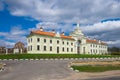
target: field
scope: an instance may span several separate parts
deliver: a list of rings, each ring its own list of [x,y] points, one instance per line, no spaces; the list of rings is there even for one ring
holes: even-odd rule
[[[6,54],[8,55],[4,54],[1,54],[0,57],[0,59],[44,59],[48,58],[46,59],[54,58],[52,59],[56,58],[60,59],[58,58],[107,58],[110,57],[108,58],[113,57],[120,57],[120,55],[92,55],[88,54],[90,55],[86,54]]]
[[[70,66],[75,70],[79,70],[81,72],[101,72],[115,70],[120,70],[120,65],[83,65],[81,66]]]

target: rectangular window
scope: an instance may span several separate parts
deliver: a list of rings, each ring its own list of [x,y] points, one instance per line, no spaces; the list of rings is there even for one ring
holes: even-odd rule
[[[50,43],[52,43],[52,40],[50,40]]]
[[[44,39],[44,43],[46,43],[46,39]]]
[[[57,40],[57,44],[59,44],[59,40]]]
[[[64,46],[62,49],[63,53],[64,51]]]
[[[46,51],[46,46],[44,46],[44,51]]]
[[[32,44],[31,46],[31,52],[32,50]]]
[[[37,42],[40,42],[40,38],[37,38]]]
[[[91,48],[91,52],[92,54],[92,50]]]
[[[73,46],[73,43],[70,44]]]
[[[91,46],[92,48],[92,43]]]
[[[67,52],[69,52],[69,48],[67,48]]]
[[[32,43],[32,39],[31,37],[31,41]]]
[[[71,52],[73,52],[73,48],[71,48]]]
[[[64,41],[61,43],[64,44]]]
[[[85,47],[83,47],[83,53],[85,53]]]
[[[30,43],[30,39],[28,39],[28,43]]]
[[[37,45],[37,50],[40,50],[40,45]]]
[[[50,46],[50,51],[52,51],[52,46]]]
[[[69,45],[69,42],[67,42],[67,45]]]

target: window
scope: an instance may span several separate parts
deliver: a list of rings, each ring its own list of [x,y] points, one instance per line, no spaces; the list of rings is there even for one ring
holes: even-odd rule
[[[37,46],[37,50],[40,50],[40,46],[38,44]]]
[[[59,40],[57,40],[57,44],[59,44]]]
[[[67,42],[67,45],[69,45],[69,42]]]
[[[62,49],[63,53],[64,51],[64,46]]]
[[[91,46],[92,48],[92,43]]]
[[[71,48],[71,52],[73,52],[73,48]]]
[[[37,38],[37,42],[40,42],[40,38]]]
[[[44,39],[44,43],[46,43],[46,39]]]
[[[69,48],[67,48],[67,52],[69,52]]]
[[[50,46],[50,51],[52,51],[52,46]]]
[[[85,53],[85,47],[83,47],[83,53]]]
[[[32,39],[31,37],[31,41],[32,43]]]
[[[52,43],[52,40],[50,40],[50,43]]]
[[[73,46],[73,43],[70,44]]]
[[[44,46],[44,51],[46,51],[46,46]]]
[[[32,50],[32,44],[31,46],[31,52]]]
[[[92,50],[91,48],[91,52],[92,54]]]
[[[28,52],[29,50],[29,45],[28,47]]]
[[[30,39],[28,39],[28,43],[30,43]]]
[[[61,43],[64,44],[64,41]]]

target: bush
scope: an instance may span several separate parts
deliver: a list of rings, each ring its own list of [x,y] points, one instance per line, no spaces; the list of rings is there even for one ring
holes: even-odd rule
[[[120,55],[120,52],[112,52],[111,55]]]

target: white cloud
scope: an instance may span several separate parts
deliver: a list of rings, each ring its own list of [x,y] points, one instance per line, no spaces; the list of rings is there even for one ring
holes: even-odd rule
[[[119,47],[120,47],[119,43],[120,45],[120,40],[117,40],[113,41],[109,41],[105,42],[110,46],[113,47],[111,46]]]
[[[80,20],[82,24],[83,23],[86,24],[98,22],[103,19],[109,18],[113,18],[120,17],[120,12],[119,8],[120,6],[120,2],[117,0],[105,0],[107,1],[101,0],[92,0],[94,1],[86,0],[54,0],[5,0],[5,2],[8,6],[8,8],[11,14],[15,16],[28,16],[34,19],[39,20],[45,22],[61,22],[72,23],[77,21]]]
[[[104,32],[113,31],[119,29],[120,29],[120,21],[109,21],[105,22],[101,23],[101,22],[93,24],[94,25],[89,25],[85,27],[81,28],[85,31],[83,32],[92,33],[99,33]]]
[[[44,27],[43,28],[43,29],[49,31],[50,29],[50,31],[54,29],[55,31],[60,32],[64,32],[68,33],[73,30],[74,27],[70,24],[61,23],[49,22],[41,22],[37,24],[36,23],[36,28]]]
[[[0,42],[0,46],[13,47],[16,42],[20,41],[24,43],[26,43],[26,36],[27,32],[26,34],[27,31],[26,30],[22,30],[21,27],[17,26],[15,27],[11,27],[13,28],[9,31],[11,32],[0,32],[0,37],[3,37],[1,38],[0,39],[1,39]]]
[[[120,31],[119,33],[120,29],[120,21],[108,21],[106,22],[100,23],[96,23],[92,25],[82,27],[83,32],[88,36],[94,38],[102,40],[108,43],[110,47],[111,46],[116,46],[120,47],[120,45],[117,44],[120,44],[120,40],[119,42],[120,38]]]
[[[120,21],[111,21],[100,23],[101,20],[111,18],[119,18],[120,16],[120,9],[119,11],[120,5],[120,1],[118,0],[78,0],[4,0],[5,4],[8,6],[7,8],[12,16],[21,16],[30,17],[30,19],[34,19],[43,22],[36,24],[36,28],[37,28],[39,28],[39,26],[41,26],[47,30],[49,31],[50,30],[54,29],[61,32],[64,31],[68,33],[72,31],[74,28],[72,25],[72,23],[77,23],[75,22],[80,21],[81,24],[92,24],[94,25],[82,26],[81,28],[86,35],[88,36],[95,37],[98,39],[100,39],[106,41],[116,42],[120,44],[117,40],[120,40],[119,34],[120,28]],[[30,33],[28,31],[27,33],[23,30],[19,29],[13,29],[8,33],[2,33],[1,31],[0,35],[4,36],[8,36],[4,38],[8,40],[11,39],[25,41],[25,37],[24,34]],[[36,29],[34,28],[29,28],[29,30],[34,29]],[[61,23],[64,22],[63,24]],[[9,34],[10,36],[7,35]],[[116,44],[115,42],[114,44]]]

